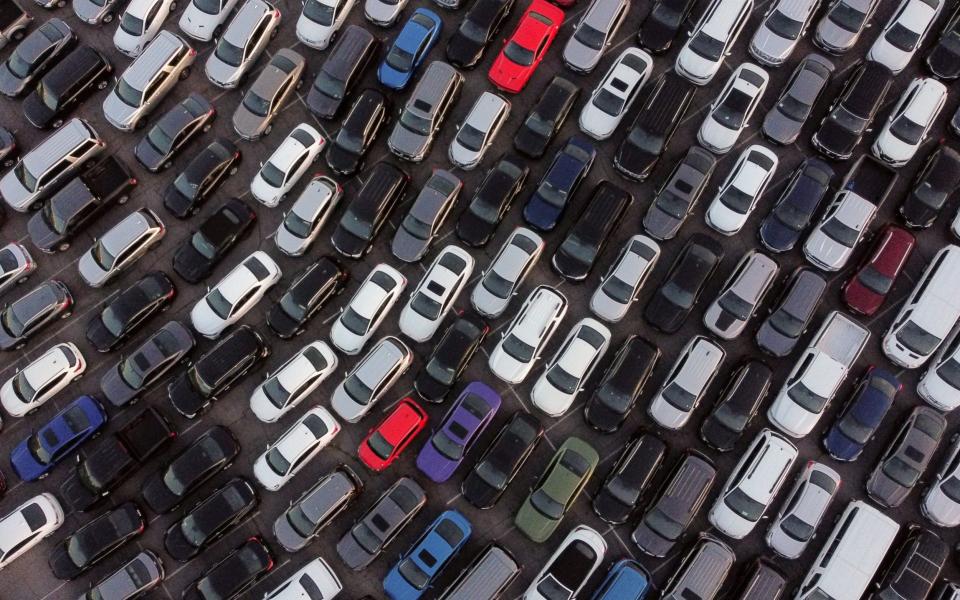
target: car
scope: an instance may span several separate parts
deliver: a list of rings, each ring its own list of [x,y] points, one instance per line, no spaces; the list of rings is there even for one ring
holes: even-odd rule
[[[351,176],[362,170],[366,156],[379,134],[390,122],[392,111],[392,103],[384,94],[374,89],[369,88],[363,90],[353,103],[339,130],[332,139],[326,154],[326,164],[334,173],[345,176]]]
[[[0,403],[9,415],[16,417],[22,417],[31,413],[83,375],[87,367],[87,363],[80,349],[72,342],[60,342],[52,346],[24,367],[16,370],[0,387]]]
[[[730,52],[747,22],[754,5],[753,0],[713,0],[703,9],[687,41],[681,48],[674,65],[675,72],[699,86],[704,86],[710,83],[723,64],[725,58]]]
[[[128,268],[137,260],[149,252],[151,248],[160,242],[166,233],[166,229],[159,217],[149,209],[141,209],[130,214],[113,226],[97,239],[88,251],[78,260],[78,270],[85,283],[91,287],[97,288],[101,287],[116,277],[119,273]]]
[[[531,583],[522,597],[529,600],[548,600],[558,595],[568,595],[572,598],[579,594],[602,561],[607,550],[607,546],[602,535],[586,525],[579,525],[568,533]]]
[[[176,410],[183,416],[189,419],[197,416],[237,381],[254,368],[270,353],[269,348],[256,330],[246,325],[241,325],[226,336],[168,384],[167,391],[168,399]]]
[[[348,25],[322,64],[306,97],[306,105],[312,113],[323,119],[333,119],[379,52],[382,42],[371,33],[359,25]]]
[[[726,83],[712,104],[697,134],[697,141],[705,148],[716,154],[724,154],[734,147],[762,98],[769,81],[769,77],[766,71],[750,63],[743,63],[732,72]]]
[[[37,268],[37,264],[25,246],[17,242],[12,242],[0,248],[0,295],[12,289],[17,285],[26,282],[29,277]]]
[[[947,422],[942,414],[927,406],[916,406],[910,413],[900,427],[898,432],[871,473],[866,484],[866,490],[871,499],[884,507],[895,508],[903,502],[916,485],[932,458],[946,430]]]
[[[189,495],[193,493],[204,483],[229,466],[239,453],[240,445],[229,429],[219,425],[214,425],[199,436],[188,446],[179,452],[174,458],[144,480],[141,487],[141,495],[144,502],[151,511],[158,514],[165,514],[174,511]]]
[[[134,401],[171,369],[183,361],[195,345],[195,340],[189,329],[177,321],[171,321],[156,330],[127,356],[122,358],[101,376],[100,389],[102,396],[113,406],[124,406]]]
[[[437,168],[424,184],[397,228],[391,243],[391,253],[403,262],[418,262],[427,254],[455,203],[463,186],[462,180],[449,171]]]
[[[113,36],[113,44],[122,53],[132,58],[138,57],[144,52],[146,47],[158,36],[165,21],[176,7],[176,2],[172,0],[130,0],[119,17],[119,24]]]
[[[448,157],[454,166],[467,170],[475,168],[483,159],[510,113],[511,105],[509,101],[491,92],[483,92],[477,98],[462,122],[457,129],[457,133],[449,146]]]
[[[595,514],[605,522],[614,525],[626,523],[637,508],[642,496],[649,488],[663,461],[668,446],[658,437],[650,433],[642,433],[631,440],[623,449],[592,501],[592,508]]]
[[[646,235],[639,234],[633,236],[626,241],[617,258],[610,266],[606,274],[602,276],[591,298],[589,306],[591,311],[603,320],[613,323],[618,322],[624,318],[632,304],[638,300],[639,293],[660,256],[660,246]]]
[[[647,209],[642,220],[643,231],[654,240],[664,241],[674,238],[706,188],[717,163],[716,158],[709,152],[694,144],[675,165],[671,172],[660,186]]]
[[[957,376],[957,366],[960,361],[960,350],[958,332],[960,328],[955,328],[934,356],[930,365],[921,378],[917,386],[917,393],[922,399],[935,408],[945,412],[954,410],[960,402],[957,392],[960,388],[960,380]]]
[[[559,417],[566,413],[584,387],[591,374],[606,352],[612,335],[608,328],[595,319],[587,317],[574,324],[564,341],[550,360],[545,364],[543,373],[536,381],[530,393],[530,398],[533,405],[551,417]]]
[[[163,544],[165,552],[179,562],[184,563],[210,548],[212,544],[237,526],[255,511],[260,501],[253,486],[243,477],[235,477],[213,491],[205,498],[192,507],[166,529],[163,538]]]
[[[714,450],[723,452],[732,451],[739,440],[752,421],[769,390],[772,374],[771,368],[759,360],[751,359],[738,365],[731,374],[710,413],[704,418],[699,432],[701,440]]]
[[[799,41],[804,35],[818,7],[819,0],[779,0],[770,4],[748,47],[749,54],[763,65],[770,67],[781,66],[788,60]]]
[[[107,0],[101,5],[97,4],[91,0],[73,0],[72,5],[74,14],[83,22],[91,25],[106,24],[110,23],[115,19],[117,9],[121,8],[120,3],[114,0]]]
[[[216,110],[212,104],[199,93],[194,92],[175,105],[156,121],[147,133],[134,148],[134,157],[149,171],[156,173],[169,168],[173,163],[173,158],[185,148],[188,143],[200,134],[209,131],[216,116]]]
[[[44,492],[30,498],[11,511],[0,518],[0,553],[0,568],[7,567],[20,556],[57,531],[64,523],[64,514],[59,502],[53,494]]]
[[[779,164],[777,155],[764,146],[756,144],[747,147],[740,155],[710,203],[705,214],[705,222],[714,230],[726,236],[737,234],[746,223],[769,184]]]
[[[181,244],[174,255],[173,264],[174,271],[183,279],[189,283],[197,284],[209,277],[215,268],[240,241],[249,233],[256,221],[256,213],[244,202],[236,198],[232,198],[210,215]]]
[[[822,299],[827,286],[826,280],[812,269],[802,267],[795,270],[783,284],[780,296],[756,333],[755,340],[759,348],[766,353],[778,357],[785,357],[791,353],[808,327]]]
[[[566,208],[571,202],[580,186],[586,178],[597,157],[597,150],[594,144],[581,136],[574,135],[568,139],[564,146],[554,156],[552,161],[544,173],[534,192],[529,197],[524,207],[522,215],[525,222],[538,231],[548,232],[553,230],[561,221]]]
[[[62,58],[77,42],[77,36],[69,26],[62,19],[54,17],[48,20],[24,38],[5,61],[0,66],[0,93],[12,98],[22,95],[30,86]]]
[[[563,125],[580,94],[580,88],[565,78],[558,75],[553,77],[542,91],[524,119],[513,138],[513,146],[520,153],[530,158],[541,158]]]
[[[392,464],[426,426],[428,419],[427,413],[411,398],[403,398],[377,426],[373,428],[360,443],[358,449],[358,457],[364,465],[376,472],[381,472]]]
[[[880,2],[879,0],[831,0],[817,25],[813,38],[813,42],[825,51],[832,54],[841,54],[851,49],[857,42],[860,36],[866,28]]]
[[[758,232],[759,240],[766,250],[776,253],[788,252],[793,249],[809,226],[831,188],[831,181],[834,175],[834,169],[824,161],[814,157],[806,159],[796,168],[771,209],[760,224]]]
[[[274,236],[275,243],[280,251],[289,256],[302,256],[319,235],[320,231],[343,196],[343,188],[331,178],[323,175],[316,175],[306,186],[284,217]]]
[[[501,335],[501,339],[488,357],[488,365],[492,373],[503,381],[516,384],[524,380],[529,373],[566,313],[569,304],[565,296],[555,289],[541,284],[531,292],[513,319]]]
[[[898,8],[890,18],[879,35],[875,39],[867,54],[867,59],[884,64],[895,74],[899,74],[909,63],[938,18],[945,4],[942,0],[902,0]]]
[[[230,326],[240,319],[261,300],[268,290],[278,282],[282,274],[279,267],[271,257],[258,249],[237,265],[203,296],[190,311],[190,323],[198,333],[210,339],[216,339]]]
[[[429,153],[444,121],[450,110],[459,98],[464,79],[463,75],[446,63],[439,61],[432,61],[404,105],[387,141],[387,146],[391,153],[404,160],[415,163],[422,162]]]
[[[272,552],[259,536],[253,536],[242,543],[212,565],[206,568],[202,574],[185,588],[182,597],[186,600],[209,600],[233,598],[239,597],[252,586],[272,571],[276,563]]]
[[[337,349],[347,354],[354,355],[358,354],[376,331],[405,288],[407,280],[400,272],[386,264],[380,263],[371,270],[347,304],[341,309],[341,313],[330,328],[330,340]]]
[[[666,333],[675,333],[682,325],[694,307],[705,285],[715,272],[724,255],[724,251],[721,245],[711,238],[703,234],[698,233],[689,237],[677,258],[655,292],[645,306],[644,317],[647,322],[657,329]]]
[[[290,356],[283,364],[267,375],[263,382],[255,388],[251,394],[249,402],[251,412],[261,421],[267,423],[274,422],[294,408],[316,390],[320,384],[334,372],[338,365],[338,358],[331,348],[323,341],[317,340],[308,344]]]
[[[894,75],[890,69],[882,64],[868,60],[858,64],[848,77],[839,95],[835,98],[811,139],[812,146],[822,154],[835,160],[845,160],[849,159],[881,107],[894,79]]]
[[[623,51],[612,63],[603,79],[597,84],[580,113],[578,123],[580,130],[598,140],[608,139],[618,127],[632,106],[652,71],[653,61],[652,57],[642,50],[630,47]]]
[[[413,359],[413,353],[399,338],[387,336],[378,341],[344,378],[331,395],[331,407],[344,420],[351,423],[358,422],[387,392],[408,369]]]
[[[333,440],[340,430],[340,425],[325,407],[320,406],[310,409],[260,455],[253,464],[253,473],[258,482],[268,491],[276,491],[280,489]]]
[[[52,279],[46,281],[13,302],[5,305],[0,310],[0,350],[14,350],[24,347],[31,336],[35,335],[37,331],[48,325],[56,319],[66,318],[71,314],[74,301],[69,289],[60,280]]]
[[[630,600],[642,600],[654,589],[651,576],[647,569],[634,559],[625,558],[618,561],[612,565],[593,596],[593,600],[613,600],[617,599]]]
[[[465,500],[475,507],[481,509],[491,508],[496,504],[527,460],[542,437],[544,432],[543,426],[537,418],[523,410],[518,410],[502,428],[463,480],[460,490]]]
[[[501,396],[489,386],[479,381],[474,381],[465,386],[439,423],[428,441],[421,449],[416,460],[416,467],[434,483],[443,483],[449,479],[495,416],[501,404]]]
[[[443,512],[431,523],[407,552],[403,554],[388,572],[383,581],[383,589],[387,596],[394,600],[415,600],[421,596],[449,563],[460,551],[472,534],[472,526],[469,520],[458,511],[450,509]]]
[[[433,403],[441,403],[453,387],[481,346],[490,327],[478,319],[470,316],[460,316],[448,327],[425,361],[423,367],[414,379],[414,389],[422,400]]]
[[[375,25],[381,27],[390,27],[394,25],[409,0],[399,0],[395,3],[384,0],[365,0],[364,5],[364,16],[366,20]]]
[[[908,227],[915,229],[926,229],[932,225],[953,193],[960,185],[960,153],[948,145],[937,145],[935,149],[929,154],[914,178],[907,195],[899,209],[900,216]]]
[[[716,343],[705,336],[697,335],[690,339],[681,351],[657,392],[648,405],[647,414],[660,426],[670,430],[679,430],[687,423],[716,376],[726,356],[725,350]]]
[[[55,546],[48,562],[54,577],[63,580],[72,580],[78,577],[144,531],[146,524],[144,516],[135,502],[126,502],[89,521]]]
[[[15,135],[10,129],[0,126],[0,165],[5,169],[11,167],[15,164],[20,151]]]
[[[726,281],[715,299],[709,306],[704,314],[703,321],[707,329],[719,338],[726,340],[734,339],[742,333],[748,322],[755,314],[774,281],[780,269],[774,260],[754,249],[744,255]]]
[[[442,30],[442,21],[437,13],[425,8],[418,8],[412,14],[397,35],[379,66],[377,73],[378,81],[388,89],[400,91],[407,86],[439,38]]]
[[[203,0],[189,0],[178,21],[178,26],[182,32],[194,39],[204,42],[209,42],[222,36],[227,18],[231,15],[239,0],[213,0],[208,3]],[[74,0],[75,4],[79,1],[85,1],[94,2],[99,0]]]
[[[363,184],[355,197],[350,200],[335,230],[331,235],[331,244],[338,253],[348,258],[359,259],[370,251],[377,235],[389,218],[392,211],[403,197],[410,178],[403,170],[389,163],[381,161],[366,171],[362,178]]]
[[[932,78],[915,78],[901,96],[871,147],[872,154],[889,165],[896,167],[904,165],[912,159],[921,145],[925,140],[934,122],[944,106],[947,96],[947,86]]]
[[[415,341],[424,342],[432,338],[446,315],[450,310],[469,279],[474,265],[474,258],[462,249],[454,245],[448,245],[441,250],[427,269],[420,281],[401,311],[398,321],[401,332]]]
[[[889,225],[878,233],[871,251],[857,269],[846,282],[842,289],[842,297],[846,305],[854,313],[869,316],[874,314],[879,310],[897,277],[909,258],[916,244],[916,240],[913,235],[904,229],[893,225]]]
[[[551,258],[551,268],[566,279],[574,282],[586,280],[605,247],[608,239],[612,237],[633,200],[632,194],[608,181],[602,181],[597,184],[589,201],[584,207]]]
[[[578,437],[570,436],[558,447],[534,486],[516,514],[514,524],[521,533],[536,543],[543,543],[552,535],[588,482],[599,463],[599,455],[591,445]]]
[[[669,50],[675,38],[687,20],[695,3],[691,0],[655,0],[641,22],[637,35],[637,41],[642,48],[654,54],[661,54]]]
[[[836,67],[833,63],[819,54],[811,53],[801,60],[784,86],[776,103],[765,115],[761,131],[765,138],[774,143],[785,146],[795,143],[831,80]]]
[[[160,558],[150,550],[143,550],[111,573],[100,580],[81,596],[81,600],[114,599],[131,598],[130,594],[141,594],[146,593],[160,585],[164,575],[163,564]]]
[[[426,502],[426,495],[422,488],[411,478],[402,476],[387,489],[354,523],[336,544],[336,552],[344,564],[353,571],[360,571],[373,562],[422,509]]]
[[[938,40],[927,54],[925,61],[928,70],[939,79],[946,81],[952,81],[960,77],[960,70],[956,61],[960,60],[960,51],[958,51],[957,41],[960,36],[960,13],[954,12],[948,22],[942,27]]]
[[[263,597],[268,600],[297,600],[301,598],[309,598],[311,594],[319,594],[319,598],[333,598],[343,589],[343,585],[333,569],[326,562],[323,558],[316,557],[291,575],[282,583]]]
[[[281,297],[268,311],[266,321],[270,329],[282,339],[290,339],[299,335],[305,330],[310,320],[342,291],[349,277],[348,273],[332,258],[325,256],[307,266],[295,277]]]
[[[877,590],[875,594],[878,599],[897,598],[920,598],[929,596],[936,584],[950,554],[950,546],[935,532],[925,529],[918,525],[911,525],[907,531],[907,536],[881,578],[877,583]]]
[[[943,457],[940,469],[933,475],[932,480],[924,492],[923,498],[921,502],[921,511],[924,517],[936,526],[945,528],[956,527],[960,522],[960,503],[956,489],[960,474],[958,474],[958,450],[960,450],[959,438],[954,434],[950,440],[950,444],[947,454]]]
[[[545,56],[558,32],[564,18],[564,10],[543,0],[531,0],[509,38],[505,40],[503,48],[494,60],[488,72],[488,79],[496,88],[509,93],[518,93],[522,91]]]
[[[281,18],[280,11],[271,3],[264,0],[245,0],[234,14],[226,28],[218,38],[213,50],[208,56],[204,68],[204,73],[209,81],[218,87],[225,89],[234,89],[238,87],[263,53],[279,26]]]
[[[544,247],[544,243],[541,237],[529,229],[517,227],[505,241],[496,255],[482,274],[471,294],[471,305],[481,315],[488,318],[496,318],[503,314],[519,287],[539,259]]]
[[[589,73],[598,65],[603,54],[612,44],[618,30],[625,20],[631,4],[624,0],[592,0],[574,27],[574,32],[568,40],[562,54],[564,65],[571,70],[578,73]]]
[[[163,192],[163,202],[165,209],[177,218],[183,219],[197,213],[206,200],[217,191],[226,178],[236,173],[241,159],[241,152],[232,142],[224,138],[216,138],[194,156],[183,171],[176,176]]]
[[[879,206],[868,199],[845,189],[836,194],[823,213],[820,220],[808,234],[802,248],[805,259],[814,266],[827,272],[836,272],[843,268],[849,260],[855,248],[866,235],[879,210]]]
[[[466,69],[474,68],[480,61],[487,47],[493,42],[513,8],[516,0],[483,0],[473,3],[465,14],[458,27],[447,42],[445,53],[448,62],[457,68]]]
[[[301,14],[296,24],[296,35],[298,40],[307,46],[320,51],[327,49],[346,20],[356,3],[356,0],[310,0],[304,2]]]
[[[695,545],[685,555],[679,567],[667,583],[662,598],[671,600],[691,597],[716,598],[720,593],[725,581],[736,561],[735,553],[727,544],[709,533],[702,533]]]
[[[789,559],[798,559],[813,538],[825,514],[836,496],[841,484],[841,476],[831,468],[821,463],[810,460],[797,476],[796,481],[792,489],[787,495],[779,512],[769,526],[765,539],[768,546],[779,556]]]
[[[584,419],[591,428],[606,433],[613,433],[619,429],[629,414],[645,387],[661,354],[660,349],[647,340],[636,335],[631,335],[624,342],[611,361],[584,407]]]
[[[97,434],[107,424],[107,413],[98,400],[91,396],[83,395],[70,402],[38,429],[14,446],[10,454],[10,465],[15,474],[23,481],[35,481],[46,477],[56,465],[72,455],[82,445]]]
[[[273,122],[302,84],[306,61],[302,55],[288,48],[282,48],[273,55],[267,65],[262,69],[245,94],[233,114],[232,125],[235,132],[244,140],[256,140],[270,134],[273,128]]]
[[[299,123],[273,152],[254,177],[250,186],[250,192],[257,200],[269,207],[275,207],[296,184],[316,160],[326,144],[325,138],[313,127],[305,123]]]
[[[529,168],[523,159],[515,154],[505,153],[498,160],[486,173],[482,181],[475,189],[468,206],[459,216],[456,227],[457,238],[470,247],[481,247],[489,243],[501,221],[509,210],[524,184],[529,173]]]

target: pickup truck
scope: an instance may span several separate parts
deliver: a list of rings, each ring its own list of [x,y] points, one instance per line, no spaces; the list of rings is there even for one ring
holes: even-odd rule
[[[0,0],[0,49],[4,48],[11,40],[16,41],[22,40],[28,27],[33,20],[32,16],[23,10],[16,0]]]
[[[871,156],[862,155],[850,168],[820,222],[814,227],[803,246],[803,253],[808,261],[822,270],[833,272],[841,269],[846,265],[856,246],[863,238],[879,209],[896,183],[898,176],[896,172]]]
[[[768,419],[779,429],[792,437],[799,438],[808,434],[813,428],[860,355],[870,337],[870,332],[862,324],[834,310],[825,319],[819,330],[797,362],[768,410]]]
[[[167,419],[154,408],[147,408],[111,436],[107,437],[88,453],[78,456],[75,471],[61,484],[59,496],[65,510],[70,512],[90,510],[124,480],[136,469],[169,445],[176,436]]]
[[[131,190],[137,183],[128,167],[112,154],[71,180],[50,198],[40,211],[33,215],[26,226],[33,245],[44,252],[51,253],[68,250],[72,238],[92,223],[94,219],[113,204],[123,204],[129,199]]]

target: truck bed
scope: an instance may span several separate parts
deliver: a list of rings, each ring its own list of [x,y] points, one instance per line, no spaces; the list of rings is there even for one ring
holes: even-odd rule
[[[858,322],[844,315],[838,311],[833,311],[828,315],[813,341],[812,346],[849,368],[858,358],[870,336],[870,332]]]
[[[871,202],[879,207],[885,200],[898,178],[898,173],[868,154],[864,154],[853,164],[844,178],[840,191],[849,191]]]
[[[102,201],[109,201],[113,195],[122,193],[136,184],[136,180],[126,165],[119,160],[115,155],[109,155],[88,171],[79,177],[82,182],[94,196]]]
[[[147,460],[172,441],[176,434],[167,421],[155,408],[150,407],[140,412],[137,416],[118,431],[116,435],[134,458],[141,463]]]

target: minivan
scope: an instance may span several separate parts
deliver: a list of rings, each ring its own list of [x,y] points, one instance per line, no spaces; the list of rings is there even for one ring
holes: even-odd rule
[[[470,565],[463,570],[461,574],[442,596],[442,600],[493,600],[498,598],[520,572],[521,566],[509,551],[494,543],[490,543],[484,550],[480,552]]]
[[[323,119],[331,119],[335,117],[352,90],[358,83],[379,52],[381,42],[373,35],[362,27],[355,25],[348,25],[345,29],[323,63],[306,98],[306,104],[312,113]]]
[[[731,600],[779,600],[787,588],[787,580],[784,574],[776,567],[765,559],[757,558],[751,564],[748,572],[735,596],[731,596]]]
[[[464,78],[458,71],[448,64],[441,61],[434,61],[429,65],[408,99],[388,139],[388,148],[398,157],[414,162],[421,162],[429,152],[434,138],[439,130],[445,117],[457,100]]]
[[[33,91],[23,100],[22,108],[25,118],[34,126],[41,129],[58,128],[63,124],[65,116],[88,97],[97,91],[105,89],[109,85],[113,68],[108,59],[92,47],[81,45],[59,60],[40,80]]]
[[[722,63],[744,27],[753,8],[754,0],[713,0],[703,13],[685,45],[681,49],[675,61],[675,71],[698,86],[707,85],[719,70]]]
[[[703,534],[695,546],[690,550],[665,587],[661,600],[687,600],[691,598],[700,598],[706,600],[712,600],[718,596],[722,586],[736,560],[734,553],[727,544],[708,534]]]

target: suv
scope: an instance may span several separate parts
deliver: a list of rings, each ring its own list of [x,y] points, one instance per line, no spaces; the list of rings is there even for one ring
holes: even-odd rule
[[[832,0],[817,25],[813,39],[814,44],[831,54],[841,54],[851,49],[857,42],[860,36],[864,32],[876,9],[880,5],[880,0]]]
[[[535,159],[542,157],[551,142],[564,124],[580,93],[580,88],[568,80],[560,76],[554,76],[540,94],[515,134],[513,141],[514,148],[525,156]]]
[[[661,350],[642,337],[632,334],[624,342],[611,361],[584,407],[584,419],[591,428],[606,433],[613,433],[619,429],[633,408],[650,378],[661,355]]]
[[[850,158],[865,132],[884,103],[884,99],[892,84],[894,75],[888,67],[874,61],[865,61],[855,68],[846,81],[842,90],[831,105],[828,113],[822,120],[818,129],[813,135],[811,142],[815,149],[826,156],[836,160],[846,160]]]
[[[740,365],[730,376],[713,409],[704,419],[700,429],[700,437],[709,447],[720,452],[731,451],[749,425],[767,394],[771,383],[772,371],[768,366],[757,360],[750,360]]]
[[[208,56],[204,70],[207,77],[214,85],[226,89],[233,89],[239,86],[265,49],[280,24],[281,14],[273,5],[265,0],[246,0],[233,17],[223,34],[219,37],[213,52]]]
[[[88,46],[79,46],[63,57],[41,78],[32,92],[23,99],[22,106],[24,117],[33,125],[41,129],[58,128],[64,123],[65,116],[88,97],[97,91],[105,89],[109,85],[113,68],[110,62],[98,51]]]
[[[731,340],[740,335],[746,327],[747,322],[756,312],[777,275],[779,268],[776,262],[760,252],[752,250],[745,254],[727,280],[714,301],[706,310],[703,321],[707,329],[722,339]]]
[[[345,565],[353,571],[360,571],[372,563],[420,511],[426,503],[426,493],[412,478],[400,477],[371,507],[366,510],[336,544],[336,552]]]
[[[435,169],[425,183],[397,228],[391,243],[391,251],[394,256],[404,262],[418,262],[426,255],[454,205],[463,186],[462,181],[451,172],[441,169]]]
[[[671,173],[660,186],[648,207],[642,221],[643,230],[654,239],[662,241],[674,238],[706,188],[717,163],[716,158],[709,152],[694,144],[675,165]]]
[[[586,178],[597,157],[597,150],[593,143],[581,136],[573,135],[554,156],[553,160],[542,177],[537,187],[525,204],[522,215],[525,222],[535,229],[545,232],[551,231],[558,225],[580,186]]]
[[[742,31],[748,20],[754,4],[754,0],[712,0],[702,13],[689,38],[677,56],[674,68],[677,73],[697,85],[702,86],[708,85],[718,71]]]
[[[943,415],[929,406],[916,406],[902,424],[897,434],[872,472],[866,484],[866,490],[870,498],[882,506],[892,509],[900,506],[919,481],[930,462],[947,428],[947,421]]]
[[[628,0],[592,0],[577,23],[562,52],[562,58],[566,67],[577,73],[589,73],[598,65],[604,52],[611,46],[618,30],[626,18],[631,4]]]
[[[697,335],[686,344],[646,410],[648,415],[660,426],[670,430],[678,430],[684,426],[689,419],[719,371],[726,354],[723,348],[704,336]]]
[[[344,176],[351,176],[362,169],[367,154],[378,136],[390,121],[392,110],[392,103],[384,94],[377,90],[368,88],[362,91],[352,105],[339,130],[331,140],[331,144],[326,153],[326,164],[334,173]]]
[[[380,50],[381,42],[371,33],[361,26],[349,25],[344,30],[341,37],[330,51],[320,68],[305,100],[310,112],[323,119],[331,119],[336,116],[342,105],[359,82]]]
[[[950,555],[950,546],[935,532],[925,529],[918,525],[910,525],[907,536],[881,579],[877,583],[878,588],[870,598],[877,600],[909,600],[927,598],[937,583]]]
[[[809,268],[798,268],[782,286],[783,292],[775,305],[756,333],[755,340],[761,350],[776,357],[785,357],[791,353],[809,325],[822,299],[828,283],[821,275]]]
[[[65,319],[71,314],[74,300],[66,285],[58,280],[52,279],[43,283],[11,303],[5,305],[0,312],[0,350],[16,350],[26,345],[28,339],[40,329],[58,319]]]
[[[0,93],[10,97],[18,97],[38,78],[60,59],[77,42],[77,36],[65,22],[58,18],[51,18],[21,41],[7,59],[0,66]]]
[[[162,240],[166,232],[166,228],[155,213],[148,209],[142,209],[132,213],[114,225],[98,238],[87,252],[81,256],[78,262],[78,269],[81,277],[87,285],[96,288],[101,287],[113,279],[147,253]]]
[[[565,237],[554,253],[551,262],[553,269],[567,280],[574,281],[582,281],[587,278],[609,240],[613,235],[633,201],[632,194],[606,181],[602,181],[595,187],[592,195],[575,222],[569,228]]]
[[[524,380],[532,369],[536,361],[566,313],[568,306],[567,298],[555,289],[542,285],[532,291],[514,318],[501,335],[501,339],[489,354],[488,363],[491,372],[499,378],[509,383],[517,384]]]
[[[147,170],[156,173],[170,167],[174,158],[188,143],[202,132],[208,132],[216,115],[216,110],[208,100],[198,93],[191,93],[188,97],[183,99],[160,118],[154,124],[133,150],[136,158]]]
[[[691,598],[713,598],[717,597],[736,560],[734,552],[727,544],[708,534],[702,534],[697,544],[687,554],[680,565],[667,583],[661,598],[665,600],[683,600]]]
[[[428,153],[444,119],[459,97],[464,77],[450,65],[440,61],[431,62],[411,93],[386,143],[391,152],[402,159],[414,162],[421,162]]]
[[[380,230],[387,221],[393,209],[403,197],[410,179],[404,171],[389,163],[381,161],[366,171],[364,177],[360,178],[363,183],[356,195],[349,201],[340,220],[331,236],[331,245],[342,255],[348,258],[358,259],[369,252],[376,237]]]
[[[693,309],[706,284],[712,277],[724,256],[723,246],[708,236],[699,233],[691,236],[655,292],[645,306],[644,313],[645,320],[657,329],[666,333],[675,333],[683,324]]]

